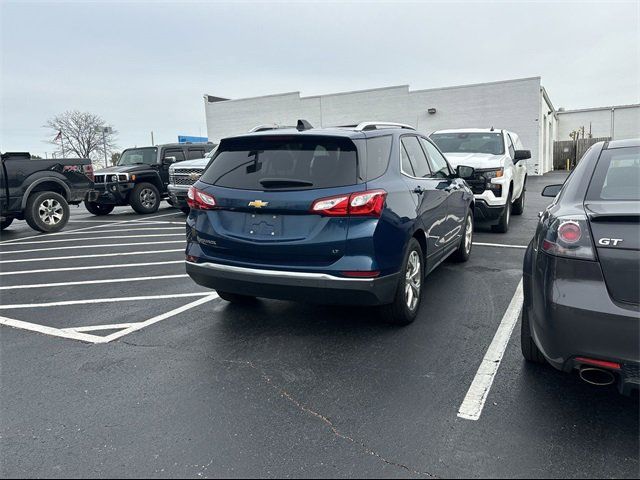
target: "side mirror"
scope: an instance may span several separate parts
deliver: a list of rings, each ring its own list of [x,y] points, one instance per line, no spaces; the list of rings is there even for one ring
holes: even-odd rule
[[[475,169],[472,167],[461,165],[456,168],[456,173],[459,178],[466,179],[471,178],[473,177],[475,173]]]
[[[168,156],[163,159],[163,164],[166,165],[170,165],[176,162],[177,160],[178,159],[174,156]]]
[[[555,198],[560,192],[563,186],[562,184],[555,184],[553,185],[549,185],[544,188],[542,192],[542,196],[547,197],[553,197]]]
[[[522,160],[530,159],[531,157],[531,151],[529,150],[515,150],[514,158],[514,162],[518,162]]]

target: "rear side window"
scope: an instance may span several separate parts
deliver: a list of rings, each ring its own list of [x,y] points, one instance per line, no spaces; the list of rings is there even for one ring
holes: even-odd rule
[[[411,176],[422,178],[429,177],[431,174],[425,154],[420,145],[417,137],[413,136],[403,136],[401,142],[405,152],[412,167],[414,174]],[[406,162],[403,156],[403,166]],[[412,174],[408,171],[404,172],[408,174]]]
[[[358,184],[358,159],[356,145],[346,137],[306,136],[265,136],[229,139],[221,143],[214,160],[201,178],[202,182],[223,187],[250,190],[294,190],[338,187]]]
[[[589,189],[587,197],[593,200],[640,200],[640,147],[627,147],[607,150],[603,150],[597,164]]]
[[[166,149],[164,152],[163,159],[165,159],[169,157],[175,157],[176,161],[177,162],[184,161],[185,159],[184,153],[182,149]]]
[[[382,136],[368,139],[366,144],[367,160],[367,180],[371,180],[379,177],[385,173],[388,167],[392,143],[392,136]]]
[[[188,159],[199,159],[204,157],[205,153],[204,154],[204,149],[190,149],[192,148],[188,149]]]

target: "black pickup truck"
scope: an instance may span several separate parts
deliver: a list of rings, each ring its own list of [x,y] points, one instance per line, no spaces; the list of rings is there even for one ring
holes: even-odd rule
[[[85,202],[86,210],[95,215],[106,215],[112,212],[116,206],[130,205],[137,213],[144,214],[152,213],[158,210],[160,203],[163,199],[168,199],[171,204],[167,187],[169,182],[169,165],[186,160],[203,158],[205,154],[213,149],[215,145],[208,143],[180,143],[159,145],[150,147],[137,147],[124,150],[116,166],[95,171],[95,187],[101,194],[95,202]]]
[[[69,204],[79,204],[86,200],[95,200],[97,193],[93,188],[93,169],[90,159],[32,159],[29,153],[16,153],[8,152],[0,155],[0,230],[7,228],[15,219],[26,220],[29,226],[35,230],[47,233],[56,232],[64,228],[69,219]]]

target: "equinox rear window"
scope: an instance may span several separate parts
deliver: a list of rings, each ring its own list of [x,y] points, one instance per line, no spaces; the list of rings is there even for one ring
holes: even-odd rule
[[[222,142],[214,160],[201,178],[202,182],[222,187],[251,190],[290,190],[326,188],[346,186],[358,183],[357,173],[358,169],[356,147],[352,141],[346,138],[321,136],[261,136],[256,137],[228,139]]]

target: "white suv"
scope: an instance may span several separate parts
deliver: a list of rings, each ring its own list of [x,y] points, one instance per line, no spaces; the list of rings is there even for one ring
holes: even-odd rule
[[[492,129],[461,129],[436,131],[429,136],[437,145],[454,168],[459,165],[467,165],[475,168],[475,177],[466,180],[475,194],[475,222],[491,225],[493,231],[504,233],[508,231],[511,214],[520,215],[524,209],[527,171],[526,160],[532,157],[529,150],[524,150],[518,135],[509,131]]]

